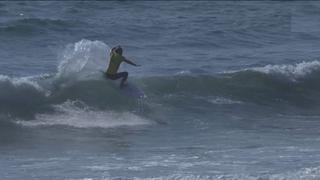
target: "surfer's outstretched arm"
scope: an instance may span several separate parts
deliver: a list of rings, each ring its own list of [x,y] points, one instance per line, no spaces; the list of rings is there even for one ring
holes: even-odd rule
[[[125,58],[124,59],[123,61],[131,65],[136,66],[141,66],[139,65],[138,65],[129,60]]]

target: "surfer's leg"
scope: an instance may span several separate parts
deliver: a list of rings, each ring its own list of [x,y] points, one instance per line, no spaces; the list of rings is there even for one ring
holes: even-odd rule
[[[122,77],[122,79],[120,84],[120,88],[124,88],[122,87],[124,86],[126,81],[128,77],[128,72],[122,72],[118,74]]]
[[[121,88],[125,85],[125,83],[128,77],[128,72],[119,72],[121,73],[111,74],[106,74],[106,77],[112,80],[116,80],[122,78],[120,85],[120,89]]]

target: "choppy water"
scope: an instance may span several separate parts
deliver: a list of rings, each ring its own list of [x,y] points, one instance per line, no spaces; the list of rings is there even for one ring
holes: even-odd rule
[[[320,36],[319,29],[320,3],[297,1],[218,1],[214,2],[196,1],[115,1],[111,2],[0,2],[0,179],[65,179],[72,180],[133,179],[320,179],[320,113],[320,85]],[[118,89],[118,85],[103,78],[100,71],[106,70],[109,48],[119,44],[124,47],[124,56],[143,66],[137,68],[124,64],[120,69],[129,71],[129,81],[145,93],[144,97],[133,97],[125,95]]]

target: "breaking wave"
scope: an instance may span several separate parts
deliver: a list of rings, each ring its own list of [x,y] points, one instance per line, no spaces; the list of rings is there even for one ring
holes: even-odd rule
[[[245,102],[270,105],[275,104],[282,104],[298,106],[307,106],[308,107],[316,105],[320,103],[319,95],[320,89],[319,83],[320,77],[320,61],[313,61],[311,62],[304,62],[293,65],[279,65],[260,67],[242,70],[241,71],[218,74],[203,74],[199,75],[191,74],[184,74],[172,76],[167,76],[147,77],[142,79],[146,91],[151,95],[157,96],[163,94],[167,97],[180,97],[184,98],[197,97],[204,97],[210,100],[212,104],[237,104]],[[174,96],[178,94],[180,96]]]
[[[114,116],[111,112],[120,113],[122,117],[126,117],[137,109],[137,98],[125,96],[119,91],[117,82],[108,81],[104,79],[99,71],[103,70],[107,56],[106,50],[110,50],[108,46],[102,42],[98,41],[82,40],[76,43],[68,45],[61,58],[56,74],[19,78],[0,75],[0,112],[1,116],[13,117],[34,120],[30,123],[22,122],[27,125],[35,125],[55,123],[60,124],[50,114],[63,118],[69,116],[71,121],[77,116],[70,116],[70,113],[61,111],[65,103],[70,101],[80,102],[91,108],[90,112],[94,112],[106,116]],[[212,106],[237,105],[245,103],[273,106],[284,105],[304,108],[317,107],[320,103],[320,83],[320,61],[312,61],[299,63],[294,65],[270,65],[226,73],[214,74],[201,74],[185,73],[168,76],[131,77],[130,81],[145,92],[148,98],[144,101],[147,107],[149,101],[168,106],[179,106],[183,108],[187,106]],[[78,127],[87,126],[84,122]],[[87,112],[83,109],[84,117]],[[101,123],[97,120],[97,124]]]
[[[252,68],[252,70],[268,74],[275,75],[283,76],[290,80],[295,81],[305,77],[313,73],[318,72],[319,72],[320,68],[320,62],[318,61],[312,61],[310,62],[304,62],[298,63],[294,65],[268,65],[264,67],[262,67]]]

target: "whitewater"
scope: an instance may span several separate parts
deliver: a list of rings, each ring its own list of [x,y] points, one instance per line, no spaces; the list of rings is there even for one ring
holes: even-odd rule
[[[318,20],[320,3],[312,1],[276,1],[270,2],[254,1],[171,1],[152,2],[148,1],[76,2],[25,2],[0,2],[0,179],[59,179],[71,180],[146,179],[152,180],[169,179],[228,179],[313,180],[320,179],[320,112],[320,49],[320,40]],[[137,68],[122,63],[120,71],[129,71],[129,83],[143,92],[143,96],[131,96],[119,90],[119,82],[105,79],[102,73],[107,67],[110,49],[117,45],[122,45],[125,57],[142,66]]]

